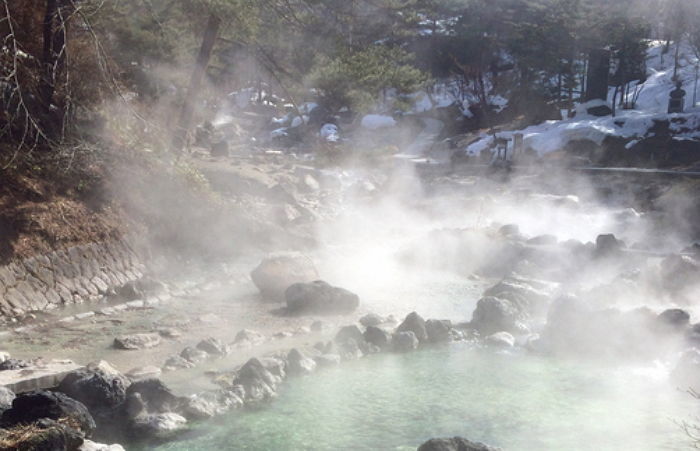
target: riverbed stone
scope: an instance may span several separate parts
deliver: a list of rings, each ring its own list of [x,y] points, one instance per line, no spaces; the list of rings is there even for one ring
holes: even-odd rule
[[[180,369],[187,369],[194,368],[195,364],[189,361],[178,355],[173,355],[166,360],[163,365],[162,370],[165,371],[174,371]]]
[[[495,448],[479,442],[473,442],[461,437],[455,437],[451,438],[437,438],[431,439],[423,444],[418,449],[418,451],[500,451],[500,448]]]
[[[309,257],[302,254],[278,254],[265,259],[252,271],[251,278],[256,286],[260,291],[264,299],[272,301],[284,301],[287,288],[296,283],[307,283],[319,279],[319,275],[313,262]]]
[[[518,329],[518,322],[520,318],[520,314],[517,308],[508,300],[495,297],[488,296],[479,300],[476,308],[473,313],[471,325],[482,334],[487,335],[501,331],[512,331]]]
[[[393,334],[391,343],[392,345],[392,349],[396,352],[409,352],[414,350],[418,348],[419,343],[418,339],[413,331],[400,331]]]
[[[196,364],[204,361],[209,358],[209,354],[199,349],[192,347],[186,347],[181,351],[180,356],[186,360],[196,365]]]
[[[312,359],[304,355],[302,352],[295,348],[290,351],[287,356],[287,370],[290,375],[303,375],[312,373],[316,368],[316,362]]]
[[[176,413],[169,412],[164,413],[150,414],[139,416],[132,420],[131,429],[134,436],[141,438],[162,438],[182,429],[186,425],[187,421],[184,417]]]
[[[151,348],[158,346],[161,342],[161,338],[159,334],[155,333],[140,333],[138,334],[125,335],[114,339],[114,347],[118,349],[129,350],[137,350]]]
[[[15,393],[11,390],[3,386],[0,386],[0,413],[5,410],[10,408],[15,397],[16,397]]]
[[[209,355],[221,357],[227,355],[230,351],[229,346],[225,344],[221,341],[213,337],[209,337],[201,341],[197,344],[197,348],[209,354]]]
[[[255,403],[265,401],[273,398],[276,394],[276,387],[280,380],[267,370],[258,359],[252,358],[245,363],[238,372],[234,380],[233,385],[241,385],[244,389],[245,401]]]
[[[397,327],[397,332],[413,332],[414,336],[420,341],[418,342],[424,342],[428,341],[428,336],[426,328],[426,322],[417,312],[413,312],[406,316],[406,317],[402,323]]]
[[[94,442],[90,440],[84,440],[83,444],[79,449],[79,451],[126,451],[121,445],[117,444],[111,444],[111,445]]]
[[[359,297],[355,294],[343,288],[335,287],[323,281],[316,281],[308,283],[297,283],[289,286],[285,292],[285,297],[287,304],[287,311],[292,314],[310,314],[325,315],[348,314],[356,310],[359,305]]]

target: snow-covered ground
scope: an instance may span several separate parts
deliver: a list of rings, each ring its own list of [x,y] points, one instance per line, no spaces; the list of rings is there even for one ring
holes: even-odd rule
[[[684,114],[667,115],[669,94],[675,88],[673,79],[675,50],[672,46],[669,52],[663,54],[664,42],[653,41],[648,52],[648,79],[637,87],[640,92],[635,110],[618,110],[616,117],[597,117],[586,114],[586,109],[594,104],[579,105],[576,116],[570,120],[550,121],[518,131],[504,132],[497,134],[503,138],[511,138],[516,133],[522,133],[524,138],[524,146],[533,150],[540,156],[563,149],[570,141],[587,140],[600,145],[607,136],[616,136],[631,140],[629,147],[631,148],[635,140],[653,136],[650,130],[656,121],[676,118],[684,120],[686,124],[671,123],[671,128],[677,139],[700,139],[700,108],[692,105],[698,61],[697,57],[688,46],[681,46],[679,78],[683,84],[683,88],[687,93]],[[484,134],[481,138],[464,149],[467,154],[474,156],[493,149],[494,137]],[[612,102],[613,92],[611,88],[608,103]]]

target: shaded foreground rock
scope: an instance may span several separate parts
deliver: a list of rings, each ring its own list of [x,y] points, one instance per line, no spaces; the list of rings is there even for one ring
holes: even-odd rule
[[[323,281],[315,281],[310,283],[296,283],[288,287],[285,292],[285,296],[288,312],[294,314],[347,314],[356,310],[359,305],[359,297],[355,294],[345,289],[333,286]]]
[[[62,423],[49,419],[45,418],[30,424],[20,424],[5,430],[0,430],[0,449],[6,450],[29,451],[76,451],[84,449],[82,446],[85,440],[82,433]]]
[[[277,301],[285,301],[285,290],[292,285],[296,283],[305,283],[314,281],[319,279],[319,275],[312,260],[308,257],[300,254],[288,254],[269,257],[261,262],[259,266],[252,271],[251,276],[254,283],[266,300]]]
[[[421,445],[418,449],[418,451],[499,451],[501,448],[495,448],[478,442],[474,442],[460,437],[454,437],[452,438],[434,438]]]
[[[106,362],[102,361],[97,363],[88,365],[85,369],[74,371],[66,376],[58,387],[59,391],[82,403],[89,409],[113,408],[124,402],[126,398],[126,390],[130,383],[128,379]]]
[[[395,352],[409,352],[414,350],[418,348],[419,341],[414,332],[410,331],[403,332],[399,332],[395,333],[392,337],[392,347]]]
[[[42,419],[48,419],[56,421],[69,419],[72,425],[87,437],[91,435],[96,426],[92,416],[84,405],[62,393],[45,391],[34,391],[20,394],[13,400],[11,408],[3,412],[0,421],[3,427],[11,427],[20,424],[30,424]]]

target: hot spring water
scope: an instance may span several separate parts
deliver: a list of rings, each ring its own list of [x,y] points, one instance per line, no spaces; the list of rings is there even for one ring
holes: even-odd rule
[[[459,435],[510,450],[668,450],[689,448],[689,441],[678,422],[690,419],[698,407],[698,401],[671,386],[660,368],[612,368],[524,355],[500,353],[474,348],[466,344],[454,344],[403,355],[389,354],[375,355],[302,378],[291,379],[283,385],[278,399],[257,411],[236,411],[224,417],[195,426],[177,441],[162,445],[156,449],[176,451],[238,449],[255,450],[413,450],[430,437]]]

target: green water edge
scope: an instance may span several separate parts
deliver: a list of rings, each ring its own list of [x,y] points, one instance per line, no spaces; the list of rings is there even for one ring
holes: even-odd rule
[[[692,421],[700,403],[670,384],[663,368],[651,365],[644,367],[615,367],[547,358],[528,354],[495,352],[460,343],[404,354],[380,354],[345,363],[336,368],[322,370],[308,376],[288,380],[279,388],[279,397],[267,406],[254,410],[234,411],[221,417],[195,424],[173,441],[158,445],[127,447],[140,450],[151,449],[177,451],[240,450],[414,450],[428,438],[458,435],[511,450],[687,450],[692,444],[680,425],[681,421]]]

